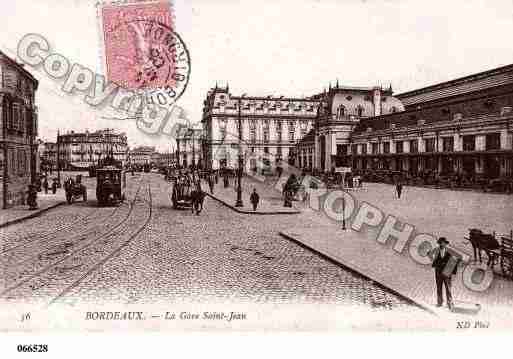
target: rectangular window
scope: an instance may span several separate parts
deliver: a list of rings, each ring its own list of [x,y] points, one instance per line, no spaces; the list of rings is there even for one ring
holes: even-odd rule
[[[264,130],[263,135],[263,140],[265,143],[269,142],[269,132],[266,130]]]
[[[463,151],[474,151],[475,149],[475,136],[473,135],[466,135],[468,136],[463,136]]]
[[[443,137],[442,140],[443,152],[450,152],[454,151],[454,137]]]
[[[390,142],[384,142],[383,145],[383,153],[387,154],[390,153]]]
[[[362,144],[361,147],[361,153],[363,154],[367,154],[367,144]]]
[[[294,142],[295,140],[294,136],[294,132],[292,131],[290,132],[289,133],[289,140],[290,142]]]
[[[403,141],[397,141],[396,144],[396,153],[403,153],[404,148],[403,150],[404,145]]]
[[[337,144],[336,147],[337,156],[343,156],[347,154],[347,145],[345,145]],[[345,148],[343,147],[346,146]],[[343,151],[346,150],[345,152]]]
[[[264,147],[264,153],[267,154],[269,153],[269,148],[268,147]]]
[[[379,152],[379,144],[377,143],[372,143],[372,154],[378,154]]]
[[[500,148],[500,135],[501,134],[497,133],[486,134],[486,150],[499,150]]]
[[[435,152],[435,138],[429,138],[424,140],[425,142],[425,152]]]
[[[409,141],[410,145],[410,153],[418,153],[418,141],[416,138],[415,140],[411,140]]]
[[[18,103],[13,103],[12,112],[12,116],[11,129],[18,130],[19,128],[20,123],[21,119],[21,111],[20,107]]]
[[[358,145],[355,144],[351,145],[351,151],[353,155],[356,155],[357,153],[357,146]]]

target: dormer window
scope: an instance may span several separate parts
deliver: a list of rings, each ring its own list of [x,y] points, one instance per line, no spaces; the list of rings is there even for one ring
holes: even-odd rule
[[[513,112],[513,108],[509,106],[505,106],[501,108],[501,116],[504,116],[505,115]]]
[[[341,117],[345,116],[345,110],[346,110],[344,106],[342,105],[341,104],[338,108],[337,113],[338,111],[337,116],[339,118],[343,118]]]
[[[456,121],[460,121],[463,117],[462,113],[455,113],[453,116],[453,120]]]
[[[352,100],[352,96],[350,95],[346,97],[346,100],[351,101]]]

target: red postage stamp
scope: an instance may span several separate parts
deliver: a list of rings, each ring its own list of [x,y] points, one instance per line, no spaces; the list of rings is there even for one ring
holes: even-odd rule
[[[188,56],[181,56],[186,47],[174,30],[174,17],[172,5],[169,1],[153,1],[151,2],[141,2],[104,5],[100,10],[102,25],[107,79],[129,90],[143,90],[166,89],[169,94],[165,96],[176,98],[180,95],[176,88],[185,85],[177,83],[184,80],[185,75],[181,76],[177,71],[180,60],[184,59],[188,68]]]

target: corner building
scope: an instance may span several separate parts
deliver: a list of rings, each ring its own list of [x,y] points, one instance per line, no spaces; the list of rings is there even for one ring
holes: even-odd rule
[[[202,122],[204,137],[203,155],[206,161],[206,166],[213,169],[218,169],[222,167],[237,168],[238,164],[238,150],[234,148],[239,144],[239,132],[238,123],[239,115],[242,123],[242,142],[250,155],[249,163],[245,163],[252,168],[257,168],[256,158],[260,158],[263,164],[270,167],[280,161],[293,162],[295,146],[314,126],[317,114],[318,101],[311,98],[303,98],[234,96],[229,92],[229,88],[216,87],[208,92],[204,105]]]
[[[6,208],[25,203],[28,185],[35,181],[37,156],[37,146],[36,140],[38,125],[38,109],[35,103],[35,94],[38,87],[38,81],[21,65],[0,51],[0,120],[1,130],[0,173],[2,186],[0,193],[2,208]]]

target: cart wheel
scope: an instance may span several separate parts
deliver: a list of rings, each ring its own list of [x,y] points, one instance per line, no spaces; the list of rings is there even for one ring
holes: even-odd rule
[[[509,254],[502,253],[501,256],[501,267],[503,274],[509,278],[513,278],[513,253],[507,253]]]

